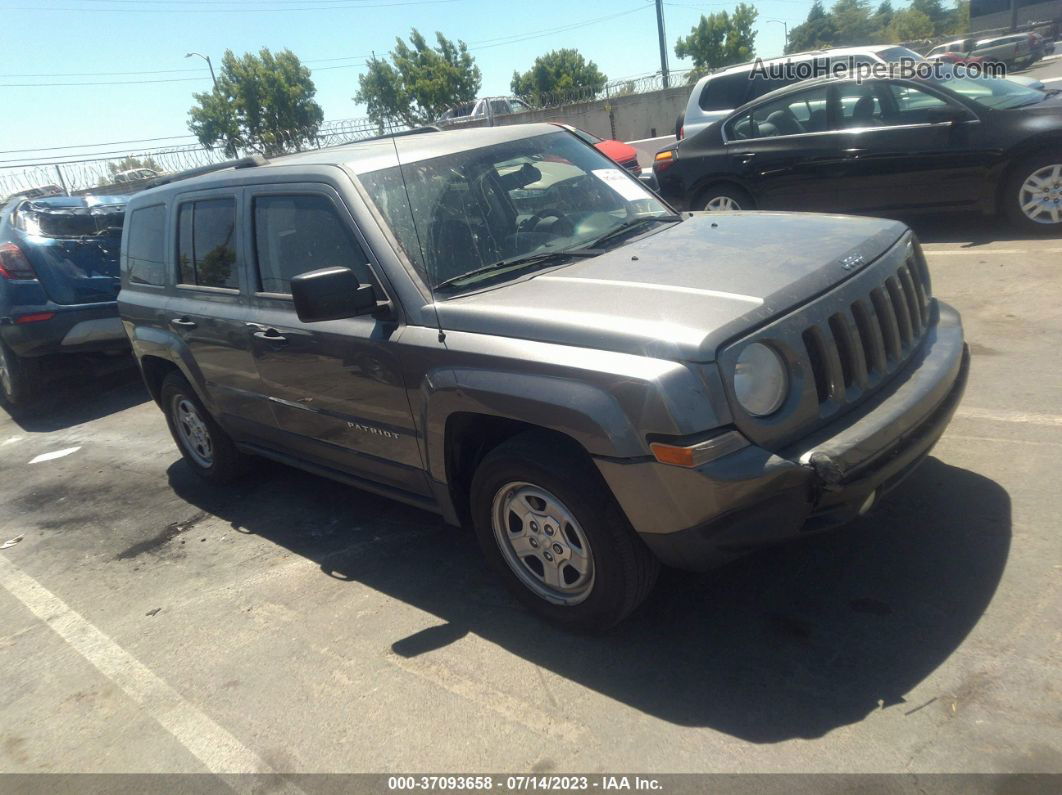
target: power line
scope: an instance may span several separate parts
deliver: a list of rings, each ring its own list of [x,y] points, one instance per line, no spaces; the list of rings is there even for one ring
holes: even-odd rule
[[[550,28],[519,34],[515,34],[472,42],[469,46],[469,51],[476,51],[518,43],[524,41],[578,29],[635,13],[651,6],[639,6],[627,10]],[[62,87],[149,84],[198,81],[205,80],[206,76],[202,75],[198,77],[139,80],[68,82],[48,83],[16,83],[0,84],[0,88],[7,87]],[[132,72],[98,73],[42,75],[40,76],[92,76],[121,75],[160,74],[171,70],[161,70],[157,72]],[[353,63],[319,67],[312,71],[320,71],[351,68],[359,68],[367,62],[363,60]],[[365,55],[303,61],[304,64],[344,60],[365,59]],[[37,75],[9,75],[13,77],[32,77]]]
[[[396,0],[396,2],[359,3],[343,5],[319,6],[297,6],[266,8],[248,8],[244,7],[228,8],[197,8],[194,12],[198,14],[207,13],[227,14],[234,13],[255,13],[305,11],[378,8],[417,5],[426,5],[459,2],[461,0]],[[186,9],[178,7],[172,8],[91,8],[92,13],[158,13],[167,14],[180,13]],[[15,11],[34,11],[83,13],[89,10],[84,7],[76,8],[44,6],[10,7],[4,10]]]
[[[0,150],[0,154],[14,154],[32,152],[42,152],[75,149],[87,149],[96,148],[104,146],[113,146],[125,144],[130,144],[147,143],[159,141],[194,138],[197,136],[190,135],[168,136],[154,138],[134,139],[107,142],[91,144],[69,145],[52,147],[40,147],[27,149],[5,150]]]

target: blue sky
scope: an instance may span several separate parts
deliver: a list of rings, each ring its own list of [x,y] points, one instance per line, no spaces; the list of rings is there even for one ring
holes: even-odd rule
[[[650,0],[614,0],[610,3],[574,3],[569,0],[503,1],[499,0],[20,0],[2,2],[4,64],[0,85],[6,111],[0,130],[1,160],[35,156],[29,149],[188,135],[186,120],[193,92],[208,90],[210,81],[205,61],[183,58],[190,49],[210,55],[217,65],[226,47],[240,53],[265,46],[275,50],[290,47],[311,69],[326,120],[364,115],[353,100],[362,58],[373,50],[380,56],[392,49],[395,37],[415,26],[430,36],[437,30],[468,43],[483,74],[483,94],[506,94],[513,69],[527,69],[538,54],[559,47],[576,47],[613,79],[649,73],[659,68],[654,7]],[[783,25],[764,22],[768,18],[785,19],[791,27],[803,20],[812,0],[767,0],[757,4],[760,12],[758,50],[763,56],[782,52]],[[732,8],[735,2],[696,3],[691,0],[675,0],[664,5],[671,67],[688,67],[673,56],[674,39],[686,34],[702,13]],[[128,146],[129,150],[169,144],[170,140]],[[95,85],[39,85],[47,83],[99,83]],[[554,31],[523,40],[511,40],[543,31]]]

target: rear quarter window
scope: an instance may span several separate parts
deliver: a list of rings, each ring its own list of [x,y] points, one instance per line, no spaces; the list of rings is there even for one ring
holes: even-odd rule
[[[130,285],[146,285],[161,286],[165,284],[164,243],[166,220],[166,206],[161,204],[132,210],[125,222],[128,228],[125,267],[128,275],[127,280]]]
[[[738,107],[746,102],[750,90],[749,70],[737,73],[724,75],[710,79],[702,89],[699,101],[700,108],[707,111],[720,110],[730,110]]]

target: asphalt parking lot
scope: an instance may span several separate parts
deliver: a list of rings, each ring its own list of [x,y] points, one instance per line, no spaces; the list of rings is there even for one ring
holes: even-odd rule
[[[913,219],[926,244],[937,295],[962,311],[973,356],[970,384],[960,411],[932,457],[877,512],[842,532],[765,552],[707,576],[666,573],[648,604],[609,635],[571,635],[524,613],[485,570],[471,534],[446,527],[432,515],[277,465],[264,464],[234,488],[200,483],[179,458],[160,414],[129,367],[79,373],[53,384],[41,410],[17,421],[0,412],[0,542],[23,537],[0,553],[0,770],[7,772],[682,771],[779,772],[1062,772],[1060,684],[1062,456],[1062,239],[1020,239],[997,222],[975,218]]]

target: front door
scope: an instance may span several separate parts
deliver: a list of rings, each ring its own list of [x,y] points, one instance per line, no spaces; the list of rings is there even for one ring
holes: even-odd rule
[[[246,329],[266,396],[273,407],[280,433],[275,441],[280,448],[296,450],[300,457],[420,496],[429,491],[394,340],[400,327],[396,319],[368,316],[305,324],[296,315],[289,282],[299,273],[336,266],[353,268],[361,284],[374,283],[380,297],[384,297],[348,211],[333,188],[322,184],[249,187],[245,192],[254,266],[254,319]]]
[[[979,120],[969,109],[927,88],[904,81],[880,81],[860,84],[844,83],[837,86],[836,128],[843,132],[848,159],[843,178],[838,181],[840,210],[882,212],[907,208],[929,209],[977,203],[994,156],[980,147],[981,127]]]

